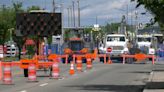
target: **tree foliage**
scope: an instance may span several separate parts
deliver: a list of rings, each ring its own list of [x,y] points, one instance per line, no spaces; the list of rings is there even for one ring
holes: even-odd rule
[[[27,12],[30,12],[32,10],[40,10],[40,7],[38,6],[32,6],[27,8]]]
[[[16,27],[16,13],[27,12],[31,10],[36,10],[41,9],[37,6],[32,6],[27,8],[27,10],[25,10],[21,7],[24,7],[22,6],[22,2],[13,2],[12,6],[8,7],[7,8],[4,4],[1,8],[0,6],[0,44],[4,45],[5,42],[9,41],[10,37],[10,29],[15,29],[13,30],[12,31],[12,37],[15,42],[16,42],[19,49],[19,51],[21,51],[21,49],[23,46],[27,37],[20,37],[16,36],[16,31],[15,33]],[[19,58],[20,56],[20,52],[19,53]]]
[[[162,31],[164,31],[164,16],[163,18],[164,14],[164,0],[131,0],[133,1],[137,1],[137,3],[138,3],[136,7],[138,7],[142,5],[152,14],[153,14],[154,18],[153,20],[155,20],[150,23],[153,24],[156,22],[158,22],[158,23],[160,26]]]

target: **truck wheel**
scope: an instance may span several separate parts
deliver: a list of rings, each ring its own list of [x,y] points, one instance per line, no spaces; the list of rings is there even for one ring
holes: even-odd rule
[[[28,77],[28,69],[24,69],[24,77]]]

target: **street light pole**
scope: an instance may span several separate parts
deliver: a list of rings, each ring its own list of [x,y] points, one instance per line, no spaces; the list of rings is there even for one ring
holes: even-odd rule
[[[53,6],[53,11],[55,14],[55,9],[56,11],[55,6],[55,1],[53,0],[52,4]]]
[[[127,3],[127,11],[126,9],[127,13],[127,19],[126,24],[128,24],[128,16],[129,10],[128,12],[129,8]]]
[[[12,56],[12,47],[14,47],[12,43],[13,39],[12,38],[12,32],[14,29],[15,28],[12,28],[8,29],[10,32],[10,44],[9,42],[10,46],[10,56]]]
[[[64,6],[62,2],[61,6],[61,10],[62,22],[62,37],[61,44],[65,43],[64,42]]]
[[[72,6],[73,10],[73,23],[74,25],[73,26],[75,27],[75,23],[76,25],[75,20],[75,5],[74,7],[75,2],[73,1],[72,0],[72,4],[73,8]]]
[[[71,28],[73,25],[73,17],[72,6],[70,6],[70,22]]]
[[[78,27],[80,27],[80,0],[77,0],[78,6]]]
[[[136,10],[135,15],[135,28],[136,26],[135,31],[135,41],[137,44],[138,38],[137,40],[138,28],[138,12]]]
[[[68,27],[70,27],[70,11],[69,7],[67,8],[68,14]]]

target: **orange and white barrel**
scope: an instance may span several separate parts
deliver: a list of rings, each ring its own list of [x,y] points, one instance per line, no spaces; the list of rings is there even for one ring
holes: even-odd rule
[[[12,78],[11,67],[11,63],[6,63],[4,64],[3,75],[3,84],[7,85],[14,84],[12,82]]]
[[[59,74],[59,62],[53,62],[52,69],[52,78],[57,79],[58,79],[60,75]]]
[[[87,69],[92,69],[92,62],[90,58],[87,58]]]
[[[28,67],[28,82],[37,82],[36,71],[36,67],[34,63],[30,63]]]
[[[78,57],[77,57],[77,62],[76,60],[77,64],[76,67],[78,71],[78,72],[82,72],[82,58]]]

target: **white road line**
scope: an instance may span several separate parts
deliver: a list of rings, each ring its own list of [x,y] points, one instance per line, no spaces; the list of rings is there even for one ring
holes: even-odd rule
[[[49,84],[47,83],[45,83],[40,85],[38,86],[45,86]]]
[[[21,90],[23,91],[19,91],[22,92],[28,92],[25,90]]]
[[[59,78],[59,80],[63,80],[65,78],[63,77],[61,78]]]

